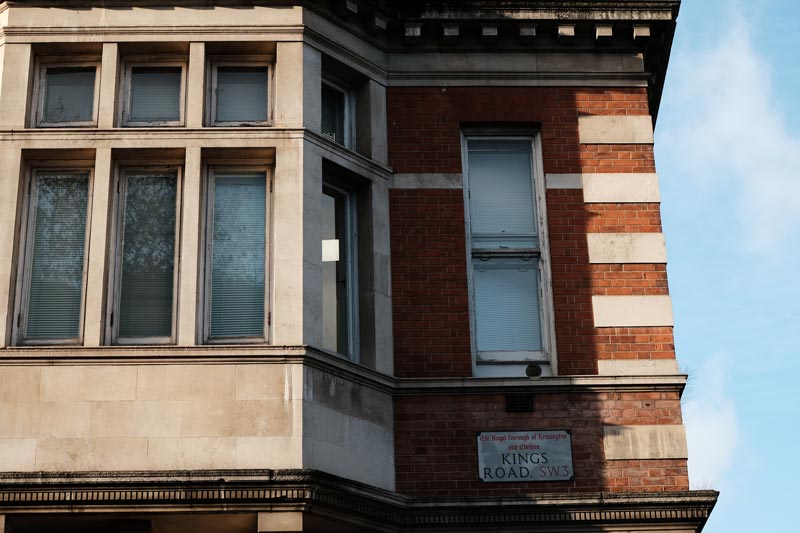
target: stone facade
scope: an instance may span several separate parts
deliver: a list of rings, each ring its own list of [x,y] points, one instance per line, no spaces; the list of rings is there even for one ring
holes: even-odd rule
[[[90,531],[141,532],[439,531],[509,531],[545,527],[550,531],[701,531],[718,494],[689,489],[680,400],[686,381],[675,358],[652,134],[680,1],[457,2],[205,0],[7,0],[0,4],[0,162],[0,516],[0,532]],[[538,262],[536,326],[544,346],[534,351],[480,355],[473,261],[499,258],[472,244],[467,138],[524,140],[530,159],[530,185],[539,220],[536,246],[514,255]],[[130,339],[119,333],[124,179],[129,169],[167,169],[176,179],[172,328],[167,336]],[[265,199],[264,230],[262,330],[246,337],[214,337],[211,331],[215,175],[257,171]],[[39,175],[86,175],[85,240],[74,305],[76,334],[38,338],[30,333],[33,282],[39,228],[62,232],[37,219]],[[572,472],[569,480],[485,483],[478,470],[480,432],[568,431]],[[226,67],[265,74],[263,116],[256,120],[222,120],[219,77]],[[174,117],[134,120],[134,71],[150,75],[166,68],[176,76]],[[65,91],[89,110],[70,119],[50,115],[49,91]],[[91,98],[56,85],[57,74],[95,76]],[[335,196],[346,205],[336,223],[335,260],[324,247],[332,230],[324,207]],[[346,292],[326,293],[331,260]],[[61,303],[52,288],[41,310]]]

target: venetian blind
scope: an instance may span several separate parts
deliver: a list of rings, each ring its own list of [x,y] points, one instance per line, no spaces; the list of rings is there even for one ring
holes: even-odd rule
[[[477,330],[477,347],[479,352],[492,351],[537,351],[542,349],[541,334],[541,323],[538,284],[538,260],[504,259],[497,258],[488,260],[473,259],[476,322]]]
[[[47,123],[62,123],[91,121],[93,117],[95,80],[96,72],[96,67],[81,67],[77,68],[47,68],[45,78],[45,99],[42,120]]]
[[[182,67],[131,67],[130,115],[127,121],[136,122],[163,122],[180,120],[180,100]]]
[[[162,172],[125,172],[124,211],[120,274],[119,319],[118,338],[170,337],[172,333],[177,183],[177,171]]]
[[[236,122],[263,121],[267,120],[268,84],[268,69],[265,65],[261,67],[217,67],[217,89],[216,122]]]
[[[495,140],[470,140],[468,146],[469,193],[471,228],[474,247],[501,247],[503,238],[512,238],[515,242],[514,247],[533,247],[535,243],[535,219],[531,173],[531,144],[527,141]]]
[[[76,338],[80,336],[80,320],[83,283],[89,180],[88,173],[72,174],[53,172],[39,172],[35,178],[33,205],[32,250],[28,288],[27,312],[25,337],[34,340]]]
[[[213,228],[212,242],[211,275],[210,337],[264,337],[265,253],[266,177],[263,173],[244,173],[216,174],[214,180]]]

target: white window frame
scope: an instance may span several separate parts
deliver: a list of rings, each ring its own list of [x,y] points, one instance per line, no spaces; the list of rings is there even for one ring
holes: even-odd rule
[[[461,135],[465,215],[468,283],[470,310],[471,347],[473,367],[473,375],[478,375],[477,367],[484,366],[527,365],[533,363],[549,363],[552,374],[556,374],[557,362],[555,346],[555,331],[549,246],[547,224],[545,175],[543,169],[541,157],[542,151],[540,133],[516,134],[507,130],[482,129],[477,131],[462,131]],[[511,141],[529,141],[531,150],[531,164],[530,175],[532,180],[533,204],[536,213],[535,222],[537,231],[538,249],[516,248],[504,251],[473,248],[470,211],[469,163],[468,140]],[[473,258],[482,256],[497,258],[530,257],[537,257],[539,261],[538,278],[539,282],[540,328],[542,339],[542,351],[494,351],[480,353],[477,348],[477,334],[475,288]]]
[[[274,117],[273,95],[274,91],[274,73],[275,55],[261,55],[245,56],[237,55],[235,56],[215,56],[210,58],[210,67],[208,71],[208,86],[206,107],[207,111],[206,122],[209,126],[220,127],[261,126],[267,127],[273,125]],[[267,83],[267,119],[263,121],[220,121],[216,120],[217,106],[217,95],[218,85],[217,76],[219,67],[264,67],[268,68]]]
[[[183,170],[181,165],[171,161],[154,161],[145,166],[132,161],[120,161],[115,166],[115,177],[116,187],[114,197],[114,215],[112,233],[111,263],[110,268],[111,276],[106,321],[106,337],[115,345],[141,345],[174,344],[176,339],[179,283],[179,266],[181,233],[181,201],[183,177]],[[124,216],[125,208],[124,201],[127,183],[124,177],[128,171],[133,172],[175,171],[177,176],[175,239],[171,336],[164,337],[123,338],[119,336],[120,299],[122,274],[122,253],[124,249]]]
[[[344,97],[344,107],[343,111],[344,115],[343,119],[344,137],[342,144],[332,141],[336,145],[342,146],[350,150],[354,150],[356,137],[356,118],[355,114],[356,110],[355,91],[349,84],[332,77],[328,74],[323,74],[322,81],[322,85],[341,93]]]
[[[120,124],[124,127],[181,127],[185,125],[187,62],[185,58],[167,57],[160,57],[132,57],[126,59],[123,78],[121,85],[121,97]],[[178,121],[133,121],[129,120],[131,113],[132,87],[132,69],[139,67],[181,67],[181,73],[179,109],[180,117]]]
[[[271,288],[273,277],[271,239],[272,228],[271,224],[273,175],[271,165],[251,165],[232,162],[228,164],[224,161],[216,161],[205,168],[205,205],[202,234],[204,239],[202,264],[203,276],[203,302],[201,306],[202,342],[206,344],[268,344],[271,338],[272,314]],[[264,312],[263,335],[259,337],[234,337],[210,338],[212,261],[214,198],[214,180],[217,173],[234,173],[236,172],[263,172],[265,176],[265,221]]]
[[[89,238],[91,230],[94,176],[93,167],[76,166],[74,161],[69,164],[60,164],[56,162],[41,163],[30,167],[27,172],[25,194],[21,218],[20,239],[20,249],[23,254],[18,264],[16,284],[16,295],[15,318],[13,332],[13,345],[81,345],[83,341],[89,254]],[[27,339],[24,334],[27,330],[28,306],[32,268],[33,243],[35,231],[35,210],[33,204],[37,197],[38,189],[34,184],[39,172],[57,172],[63,174],[73,174],[88,175],[87,203],[82,282],[82,289],[77,337],[61,339]]]
[[[359,303],[358,252],[358,215],[357,211],[356,192],[331,183],[323,179],[323,192],[328,189],[344,197],[345,207],[345,226],[344,231],[347,238],[347,245],[345,249],[346,274],[348,281],[346,294],[347,300],[347,318],[348,322],[346,343],[349,353],[336,353],[354,362],[359,362],[360,356]]]
[[[37,59],[33,91],[35,105],[32,109],[31,124],[39,128],[96,127],[98,118],[100,81],[100,63],[97,59],[78,56],[65,61],[63,57],[45,57]],[[46,80],[48,68],[84,68],[88,67],[95,67],[95,80],[93,93],[92,114],[91,120],[87,121],[59,122],[48,122],[44,120],[47,86]]]

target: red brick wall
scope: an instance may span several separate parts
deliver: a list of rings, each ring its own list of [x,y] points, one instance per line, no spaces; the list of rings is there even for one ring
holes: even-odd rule
[[[461,173],[461,127],[470,124],[537,123],[541,132],[544,170],[548,173],[655,172],[653,152],[651,145],[580,145],[578,138],[578,116],[585,114],[647,115],[648,109],[645,89],[511,88],[470,88],[390,88],[388,94],[389,157],[395,173]],[[398,377],[462,377],[471,375],[465,222],[462,190],[439,189],[391,190],[392,263],[394,314],[395,368]],[[549,189],[546,194],[559,374],[595,374],[599,358],[661,358],[674,356],[671,328],[593,328],[592,295],[655,295],[668,294],[664,265],[589,265],[586,238],[587,232],[661,232],[659,204],[584,204],[581,190]]]
[[[470,328],[466,262],[467,264],[463,192],[459,190],[414,190],[392,189],[390,195],[394,341],[396,375],[400,377],[424,377],[471,376]]]
[[[390,164],[397,173],[446,173],[461,172],[461,152],[460,139],[461,125],[467,123],[499,124],[504,123],[541,123],[544,167],[546,173],[613,172],[654,172],[652,147],[640,145],[580,145],[578,141],[578,116],[587,114],[620,115],[649,115],[646,89],[523,88],[481,88],[471,87],[449,88],[393,88],[388,89],[387,103]]]
[[[504,395],[471,395],[398,397],[395,402],[396,479],[398,492],[416,496],[434,496],[505,495],[538,492],[622,491],[667,491],[688,489],[686,460],[605,461],[602,444],[603,424],[633,425],[681,424],[680,403],[677,393],[552,393],[535,395],[533,413],[506,413]],[[501,431],[511,429],[571,429],[575,480],[558,482],[512,483],[485,483],[478,480],[476,434],[481,431]]]

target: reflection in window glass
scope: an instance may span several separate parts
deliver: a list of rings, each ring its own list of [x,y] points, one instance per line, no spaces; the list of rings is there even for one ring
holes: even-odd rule
[[[164,122],[180,120],[180,104],[182,67],[131,67],[130,111],[129,122]]]
[[[250,173],[217,173],[214,177],[211,256],[211,291],[209,337],[214,338],[237,337],[264,337],[265,255],[266,177],[263,172]]]
[[[119,311],[119,338],[172,337],[172,327],[177,183],[177,172],[136,172],[130,171],[125,173],[123,226],[121,258],[121,273]]]
[[[64,68],[46,68],[44,104],[42,122],[47,123],[59,123],[88,122],[93,120],[94,96],[96,67],[66,67]]]
[[[268,70],[266,66],[256,67],[228,66],[217,67],[217,87],[216,122],[262,122],[267,120],[267,104]]]
[[[37,172],[32,193],[31,242],[32,255],[29,266],[28,293],[24,337],[33,340],[73,339],[79,337],[80,318],[82,297],[89,181],[88,173]]]
[[[352,270],[353,266],[352,248],[350,224],[348,220],[349,200],[347,193],[335,189],[325,188],[322,197],[322,244],[323,278],[323,347],[334,352],[352,356],[351,335],[350,331],[352,316],[351,308],[355,302],[351,302],[353,288],[349,285],[354,282]]]
[[[322,120],[321,129],[322,135],[337,143],[345,145],[345,93],[329,85],[322,83]]]

